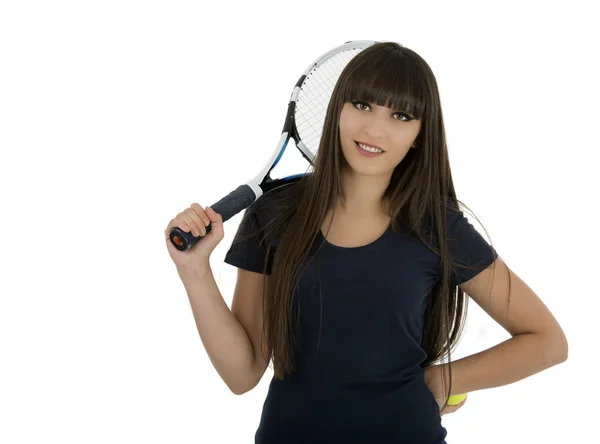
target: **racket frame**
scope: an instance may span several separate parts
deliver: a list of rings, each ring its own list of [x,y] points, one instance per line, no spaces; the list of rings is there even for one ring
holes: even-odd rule
[[[294,139],[296,147],[307,161],[314,166],[314,154],[302,141],[295,123],[295,113],[297,100],[308,75],[336,54],[351,49],[364,49],[379,42],[370,40],[357,40],[347,42],[324,53],[308,66],[299,78],[290,96],[285,121],[280,138],[275,149],[258,174],[244,184],[239,186],[233,191],[216,203],[210,206],[213,210],[221,215],[224,222],[249,206],[262,195],[272,189],[287,183],[296,181],[310,174],[303,173],[284,177],[277,179],[271,179],[270,173],[280,160],[286,149],[290,139]],[[171,241],[175,247],[181,251],[185,251],[192,247],[202,236],[197,237],[176,227],[170,233]],[[206,229],[206,234],[210,233],[210,224]]]

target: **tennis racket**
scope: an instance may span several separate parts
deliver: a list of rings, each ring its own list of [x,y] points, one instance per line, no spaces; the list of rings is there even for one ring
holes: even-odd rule
[[[249,206],[263,194],[274,188],[299,180],[308,174],[298,174],[276,179],[270,177],[271,170],[277,165],[288,145],[289,140],[293,138],[297,148],[305,159],[314,167],[313,161],[319,147],[324,120],[331,95],[340,74],[351,59],[362,50],[376,43],[376,41],[350,41],[323,54],[310,65],[299,78],[292,92],[288,105],[284,126],[276,148],[262,170],[250,181],[240,186],[216,203],[210,206],[213,210],[221,215],[224,222]],[[193,247],[203,236],[195,236],[174,226],[170,234],[170,240],[178,250],[185,251]],[[206,228],[206,235],[212,230],[209,224]]]

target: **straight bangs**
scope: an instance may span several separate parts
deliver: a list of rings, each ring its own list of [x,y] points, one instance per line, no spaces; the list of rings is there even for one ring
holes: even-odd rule
[[[367,102],[390,108],[396,111],[405,111],[421,121],[424,114],[427,95],[427,89],[422,76],[410,58],[400,55],[395,51],[378,51],[370,57],[365,57],[349,71],[342,87],[341,96],[344,103],[355,100]]]

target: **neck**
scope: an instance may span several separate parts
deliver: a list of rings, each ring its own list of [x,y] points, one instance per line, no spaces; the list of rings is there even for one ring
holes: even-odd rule
[[[339,208],[343,211],[349,213],[369,213],[374,212],[379,213],[384,212],[385,205],[383,199],[384,194],[390,182],[391,175],[375,175],[377,176],[363,175],[353,171],[342,174],[342,185],[344,190],[345,202],[339,202]]]

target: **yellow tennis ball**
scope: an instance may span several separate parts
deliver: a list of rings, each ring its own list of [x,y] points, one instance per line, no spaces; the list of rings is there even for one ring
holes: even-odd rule
[[[454,406],[459,404],[465,400],[467,396],[466,392],[463,394],[449,396],[447,404],[450,406]]]

